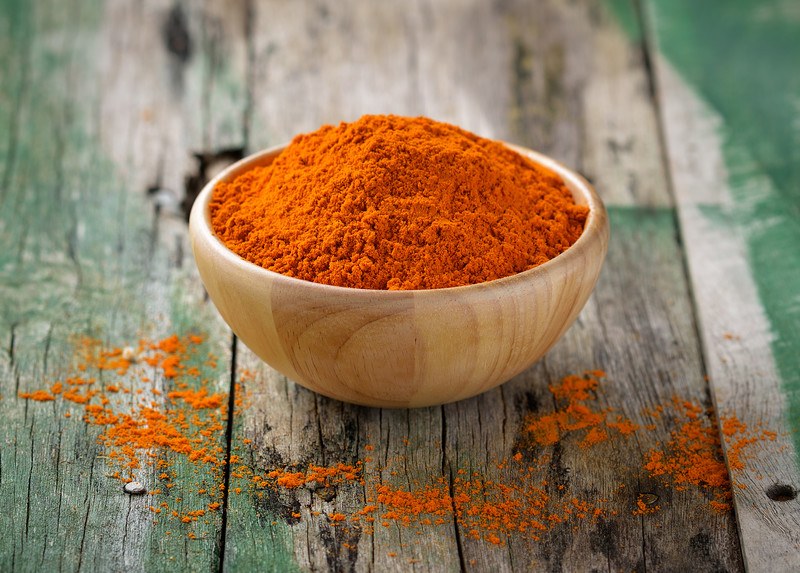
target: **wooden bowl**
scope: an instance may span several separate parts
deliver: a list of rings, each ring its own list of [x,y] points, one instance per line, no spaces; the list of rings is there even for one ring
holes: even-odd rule
[[[561,176],[579,204],[589,205],[590,211],[584,231],[573,247],[546,263],[519,274],[481,284],[432,290],[396,291],[370,290],[330,286],[284,276],[248,262],[227,248],[212,232],[208,204],[217,182],[226,181],[255,166],[270,164],[284,147],[278,147],[256,153],[227,168],[205,186],[195,202],[190,217],[190,235],[199,273],[213,303],[239,338],[265,362],[289,378],[318,393],[347,402],[379,407],[417,407],[451,402],[479,394],[512,378],[544,355],[576,318],[594,287],[606,253],[609,233],[606,210],[594,190],[582,177],[541,154],[512,145],[508,146]]]

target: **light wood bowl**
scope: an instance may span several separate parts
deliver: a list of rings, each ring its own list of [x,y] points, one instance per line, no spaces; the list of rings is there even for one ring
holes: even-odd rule
[[[254,166],[270,164],[284,147],[278,147],[256,153],[227,168],[205,186],[194,204],[190,218],[190,235],[199,273],[212,301],[238,337],[265,362],[294,381],[318,393],[347,402],[379,407],[417,407],[451,402],[479,394],[512,378],[543,356],[573,322],[594,288],[606,253],[609,233],[606,210],[594,190],[582,177],[540,153],[509,145],[513,149],[561,176],[579,204],[589,205],[590,211],[583,234],[573,246],[547,263],[516,275],[476,285],[430,290],[400,291],[365,290],[324,285],[280,275],[249,262],[232,252],[215,236],[210,223],[209,200],[218,181],[231,179]]]

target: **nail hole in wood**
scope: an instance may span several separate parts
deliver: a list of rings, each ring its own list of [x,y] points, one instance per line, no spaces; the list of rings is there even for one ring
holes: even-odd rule
[[[766,494],[771,500],[780,502],[791,501],[797,497],[797,491],[793,486],[784,484],[775,484],[766,489]]]
[[[638,495],[638,499],[647,506],[652,506],[657,502],[659,498],[656,494],[650,493],[641,493]]]

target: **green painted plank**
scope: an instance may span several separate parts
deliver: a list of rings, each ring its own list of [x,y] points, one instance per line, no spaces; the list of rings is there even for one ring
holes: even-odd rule
[[[686,0],[653,2],[653,8],[660,48],[663,54],[719,115],[724,124],[721,139],[733,204],[726,209],[726,223],[736,225],[745,237],[752,274],[774,333],[772,352],[779,369],[789,408],[787,416],[794,429],[796,447],[800,448],[800,306],[795,300],[800,289],[800,132],[797,123],[800,77],[797,68],[800,57],[800,14],[792,3],[772,0],[765,2],[694,2]],[[725,52],[725,65],[718,65],[720,55]]]
[[[228,391],[230,334],[204,299],[191,262],[183,216],[170,196],[181,195],[184,174],[193,164],[188,152],[235,139],[232,117],[241,117],[229,99],[240,97],[223,83],[215,90],[213,78],[237,74],[218,55],[211,66],[211,39],[199,44],[186,65],[165,45],[172,5],[164,1],[131,6],[118,4],[4,0],[0,7],[0,178],[0,415],[4,421],[0,433],[0,568],[4,571],[91,570],[218,570],[223,512],[212,512],[189,525],[163,514],[156,519],[148,507],[165,501],[180,514],[207,506],[213,498],[197,493],[201,483],[217,484],[221,474],[169,454],[175,487],[167,495],[132,498],[122,492],[122,483],[108,475],[115,469],[96,440],[102,428],[84,425],[80,405],[20,400],[16,394],[43,388],[75,372],[75,337],[92,336],[111,346],[135,346],[141,336],[156,339],[171,334],[203,333],[207,337],[196,356],[218,355],[216,366],[198,360],[199,375],[188,383],[206,379],[210,391]],[[202,26],[220,24],[209,14],[189,13],[171,29],[201,37]],[[155,469],[145,468],[135,473],[148,487],[166,490]],[[176,384],[154,369],[151,385],[166,393]],[[209,100],[202,117],[195,112],[194,92]],[[89,370],[105,386],[122,377]],[[224,429],[209,438],[225,451]],[[170,82],[182,73],[183,89]],[[150,199],[147,187],[162,188]],[[147,118],[167,112],[156,122]]]
[[[794,571],[799,567],[797,548],[800,544],[800,502],[796,499],[800,484],[799,427],[800,367],[800,309],[796,300],[800,287],[800,162],[796,117],[800,80],[795,70],[800,51],[800,20],[795,4],[786,2],[698,2],[645,1],[643,14],[651,31],[650,44],[666,149],[693,288],[712,392],[719,411],[734,414],[751,427],[762,423],[778,433],[774,442],[760,448],[745,468],[733,469],[733,478],[742,486],[733,491],[746,566],[753,571]]]

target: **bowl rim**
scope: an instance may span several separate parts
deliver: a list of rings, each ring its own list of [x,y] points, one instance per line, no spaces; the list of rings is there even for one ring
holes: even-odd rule
[[[219,182],[244,172],[250,165],[257,164],[272,155],[277,156],[289,143],[273,146],[253,153],[226,167],[207,182],[195,200],[190,213],[189,230],[193,241],[202,236],[207,246],[227,262],[249,273],[261,274],[266,281],[281,281],[299,288],[313,289],[352,296],[399,298],[410,296],[432,296],[463,293],[469,290],[474,291],[511,286],[518,282],[531,280],[540,275],[545,275],[557,265],[566,264],[589,246],[590,242],[601,239],[607,227],[607,214],[605,206],[594,188],[583,176],[550,157],[536,151],[500,140],[495,140],[526,158],[560,176],[575,198],[578,191],[582,194],[589,211],[583,231],[577,240],[563,252],[542,264],[522,272],[488,281],[466,285],[429,289],[366,289],[325,284],[289,276],[267,269],[249,261],[228,248],[214,231],[211,223],[209,203],[214,189]]]

